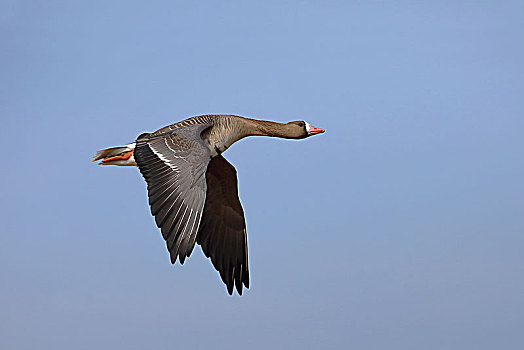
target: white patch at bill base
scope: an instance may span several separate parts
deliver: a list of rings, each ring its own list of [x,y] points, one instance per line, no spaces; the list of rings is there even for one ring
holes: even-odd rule
[[[311,125],[307,122],[305,122],[306,130],[308,134],[309,134],[311,127]]]

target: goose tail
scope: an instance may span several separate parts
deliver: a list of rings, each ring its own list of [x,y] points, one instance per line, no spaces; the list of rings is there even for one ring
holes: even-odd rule
[[[95,155],[92,160],[93,162],[95,161],[102,160],[98,163],[101,165],[106,165],[129,166],[135,166],[137,165],[135,161],[134,156],[135,142],[127,145],[119,147],[113,147],[104,149],[97,151]]]

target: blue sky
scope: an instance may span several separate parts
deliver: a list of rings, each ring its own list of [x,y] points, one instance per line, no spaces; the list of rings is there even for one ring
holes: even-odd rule
[[[91,349],[198,348],[261,349],[308,348],[339,349],[472,349],[519,348],[524,347],[524,254],[524,137],[524,3],[517,1],[397,1],[393,2],[293,1],[236,2],[126,1],[3,1],[0,6],[0,112],[2,127],[0,266],[0,347],[7,349]],[[89,161],[97,149],[129,143],[139,135],[196,114],[227,113],[278,121],[305,119],[327,133],[302,141],[250,138],[237,143],[223,155],[238,168],[240,197],[246,214],[252,284],[242,297],[228,296],[220,278],[198,247],[184,266],[170,264],[163,240],[148,210],[145,184],[136,168],[99,167]]]

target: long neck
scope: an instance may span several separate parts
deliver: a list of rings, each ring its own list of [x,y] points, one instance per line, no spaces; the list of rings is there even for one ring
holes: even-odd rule
[[[286,124],[276,122],[259,120],[250,119],[246,118],[242,118],[241,121],[243,132],[246,135],[242,137],[251,136],[264,136],[285,138],[289,138],[287,133]]]
[[[202,135],[203,139],[208,143],[211,151],[213,152],[217,151],[222,152],[231,146],[235,142],[247,136],[264,136],[288,138],[288,136],[284,133],[286,124],[267,121],[256,120],[237,116],[222,116],[214,121],[215,127],[211,128],[208,132]]]

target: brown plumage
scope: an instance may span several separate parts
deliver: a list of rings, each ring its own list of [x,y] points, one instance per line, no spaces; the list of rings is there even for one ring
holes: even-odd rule
[[[137,166],[147,183],[149,202],[152,214],[165,240],[173,264],[179,259],[181,264],[189,257],[196,241],[201,246],[205,255],[210,258],[227,287],[228,293],[232,294],[234,286],[241,296],[243,286],[249,288],[248,253],[244,214],[238,195],[236,170],[221,154],[235,142],[247,136],[265,136],[295,139],[300,139],[324,132],[323,129],[316,128],[303,121],[290,122],[285,124],[251,119],[230,115],[203,115],[190,118],[149,133],[142,134],[131,144],[121,147],[108,148],[97,152],[92,161],[100,160],[103,165],[126,165]]]

